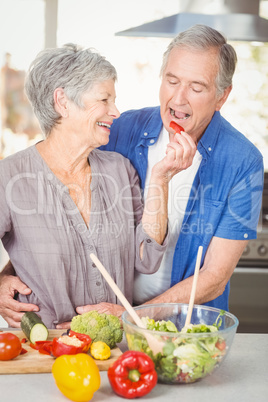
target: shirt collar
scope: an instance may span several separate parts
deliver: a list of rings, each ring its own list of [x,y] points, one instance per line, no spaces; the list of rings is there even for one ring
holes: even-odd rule
[[[215,112],[205,132],[198,143],[198,149],[202,156],[208,155],[210,157],[214,151],[217,142],[221,124],[221,116],[219,111]]]
[[[156,107],[144,127],[144,129],[141,133],[141,139],[148,140],[155,140],[151,144],[155,143],[156,140],[158,138],[161,131],[163,125],[160,113],[160,107]]]

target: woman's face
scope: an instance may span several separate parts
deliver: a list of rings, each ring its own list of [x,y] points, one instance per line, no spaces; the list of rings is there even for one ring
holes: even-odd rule
[[[102,145],[106,145],[109,141],[110,128],[114,119],[118,118],[120,114],[115,104],[115,98],[116,98],[114,82],[112,79],[95,84],[92,88],[82,96],[82,102],[85,108],[80,108],[71,101],[69,105],[69,117],[66,123],[69,125],[68,130],[77,136],[78,140],[93,148],[96,148]]]

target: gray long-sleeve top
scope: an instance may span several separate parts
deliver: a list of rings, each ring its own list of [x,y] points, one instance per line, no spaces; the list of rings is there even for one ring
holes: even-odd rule
[[[76,306],[99,303],[103,301],[120,304],[115,295],[92,262],[89,256],[91,252],[95,253],[106,268],[128,300],[132,304],[134,269],[142,273],[153,273],[158,269],[166,246],[166,240],[161,246],[148,236],[143,230],[141,223],[143,208],[138,177],[130,162],[119,154],[95,150],[90,153],[88,159],[92,170],[91,193],[91,210],[89,226],[86,225],[66,186],[61,183],[45,163],[34,145],[11,156],[0,162],[0,236],[18,276],[33,290],[29,296],[18,295],[20,301],[33,303],[39,305],[41,317],[48,328],[54,328],[57,323],[68,321],[76,314]],[[144,253],[142,261],[139,255],[140,244],[144,241]]]

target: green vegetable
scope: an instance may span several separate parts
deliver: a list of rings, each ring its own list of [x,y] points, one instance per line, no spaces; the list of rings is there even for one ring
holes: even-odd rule
[[[220,313],[217,318],[214,324],[212,325],[214,326],[218,329],[219,329],[222,323],[222,319],[221,317],[225,315],[225,310],[221,310]]]
[[[123,332],[119,318],[113,315],[107,315],[104,313],[99,313],[94,310],[77,316],[73,317],[71,324],[71,329],[76,332],[86,334],[90,336],[93,342],[101,341],[106,343],[111,349],[115,347],[117,343],[122,342]]]
[[[147,329],[158,331],[169,332],[179,332],[175,325],[172,321],[168,320],[168,321],[163,320],[159,321],[155,321],[154,319],[150,319],[149,317],[142,317],[141,319],[142,321],[145,325]]]
[[[222,323],[221,316],[226,313],[221,311],[214,324],[210,325],[200,324],[190,325],[180,331],[176,327],[171,321],[155,321],[147,317],[142,317],[142,320],[148,329],[156,331],[175,332],[180,332],[181,336],[177,336],[172,339],[169,337],[163,347],[163,353],[158,353],[154,355],[147,342],[146,338],[139,334],[126,334],[129,347],[132,350],[141,350],[148,354],[154,361],[159,380],[172,383],[174,381],[184,383],[193,382],[207,375],[218,363],[222,359],[226,352],[226,343],[217,332]],[[204,333],[204,337],[189,337],[189,333]],[[215,332],[215,336],[206,334]],[[163,341],[164,337],[160,335],[160,340]]]
[[[35,343],[37,341],[46,341],[48,337],[48,329],[37,314],[33,312],[26,312],[22,317],[21,324],[21,328],[25,335],[30,341],[31,343]]]

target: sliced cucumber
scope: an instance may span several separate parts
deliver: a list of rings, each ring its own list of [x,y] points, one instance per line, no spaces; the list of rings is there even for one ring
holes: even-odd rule
[[[33,312],[26,312],[22,317],[21,324],[21,328],[25,335],[31,343],[35,343],[37,341],[43,341],[47,340],[48,336],[48,329],[37,314]]]

